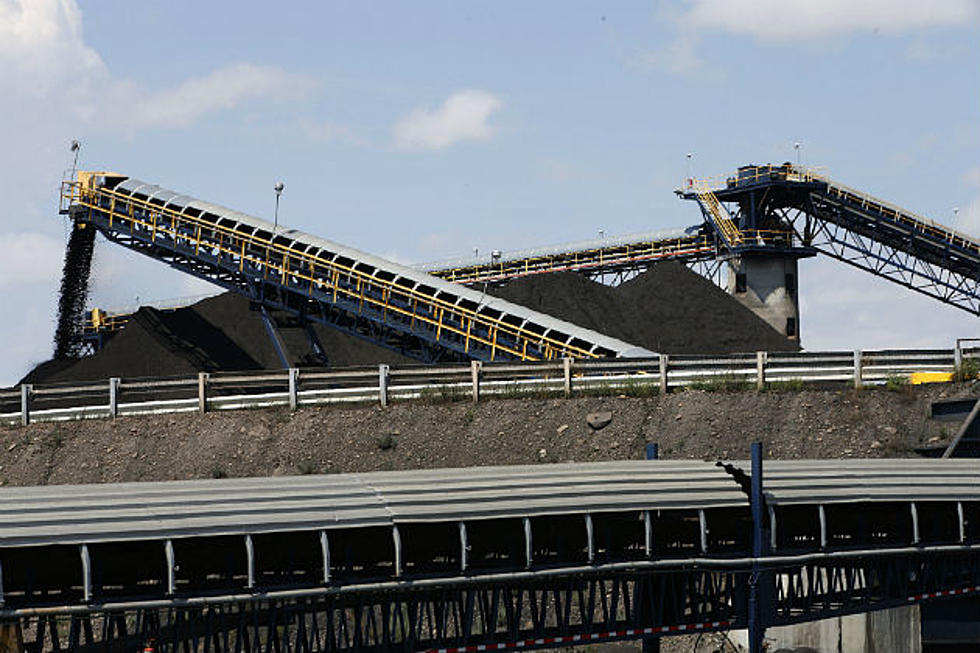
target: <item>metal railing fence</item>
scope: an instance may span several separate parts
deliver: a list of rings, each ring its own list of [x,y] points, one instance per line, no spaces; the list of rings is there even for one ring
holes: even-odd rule
[[[68,384],[28,385],[0,390],[0,425],[26,425],[33,422],[270,407],[296,408],[311,405],[376,402],[386,407],[392,401],[420,400],[477,401],[485,397],[525,397],[557,395],[625,393],[651,395],[691,386],[706,389],[761,389],[784,386],[791,389],[808,385],[863,386],[893,382],[902,384],[922,378],[947,381],[959,372],[980,366],[980,347],[957,347],[952,349],[803,352],[762,352],[708,356],[698,355],[665,355],[644,359],[563,360],[519,363],[459,363],[431,366],[367,366],[332,370],[308,368],[277,371],[201,373],[196,376],[160,378],[112,378],[105,381]]]

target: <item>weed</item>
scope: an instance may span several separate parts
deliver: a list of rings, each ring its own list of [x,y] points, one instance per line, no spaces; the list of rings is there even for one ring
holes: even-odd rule
[[[426,403],[453,402],[458,402],[466,399],[470,396],[464,389],[458,386],[450,385],[436,385],[421,389],[419,396],[419,400]]]
[[[765,387],[765,391],[772,392],[799,392],[804,390],[804,383],[802,379],[790,379],[786,380],[768,382]]]
[[[383,451],[387,451],[395,449],[397,445],[397,437],[390,432],[376,438],[376,443],[379,449]]]
[[[954,371],[954,381],[967,381],[976,379],[980,374],[980,360],[973,358],[964,358]]]
[[[907,390],[910,384],[909,379],[907,376],[899,374],[890,374],[886,380],[885,387],[888,391],[895,392],[899,392]]]
[[[722,376],[701,380],[696,380],[685,387],[690,390],[700,390],[706,392],[739,392],[749,390],[751,386],[749,382],[730,376]]]
[[[216,479],[223,479],[228,477],[227,472],[223,468],[219,466],[214,466],[211,471],[211,478]]]
[[[299,463],[298,468],[299,472],[304,475],[309,475],[317,473],[317,467],[315,463],[311,461],[307,460]]]

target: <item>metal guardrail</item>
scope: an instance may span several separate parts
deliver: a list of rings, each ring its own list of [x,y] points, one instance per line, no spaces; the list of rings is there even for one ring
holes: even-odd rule
[[[762,389],[773,384],[852,384],[856,387],[886,383],[893,378],[906,383],[913,375],[932,374],[947,380],[969,359],[980,361],[980,347],[930,350],[901,350],[730,354],[713,356],[667,355],[646,359],[566,360],[528,363],[470,363],[439,366],[355,367],[335,370],[295,369],[272,372],[201,373],[197,376],[148,379],[108,379],[105,383],[26,385],[0,391],[0,424],[10,425],[93,418],[286,406],[292,409],[320,404],[378,402],[384,407],[391,401],[426,399],[478,401],[482,396],[517,397],[548,393],[571,396],[576,392],[660,392],[691,386]]]

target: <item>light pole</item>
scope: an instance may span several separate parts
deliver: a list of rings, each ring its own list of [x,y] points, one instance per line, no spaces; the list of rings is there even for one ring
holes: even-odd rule
[[[279,207],[280,197],[284,189],[284,184],[280,181],[275,184],[274,188],[276,195],[275,215],[274,222],[274,232],[277,231],[278,225],[278,213]]]
[[[952,211],[953,211],[953,229],[956,230],[958,225],[958,217],[959,209],[958,207],[954,207]]]
[[[686,155],[686,162],[687,180],[688,186],[693,186],[692,161],[693,153],[689,152]]]
[[[73,160],[71,178],[73,180],[75,176],[77,165],[78,158],[81,145],[77,139],[73,139],[70,144],[70,151],[74,154]]]
[[[796,152],[797,156],[797,168],[801,168],[801,142],[795,142],[793,146]]]

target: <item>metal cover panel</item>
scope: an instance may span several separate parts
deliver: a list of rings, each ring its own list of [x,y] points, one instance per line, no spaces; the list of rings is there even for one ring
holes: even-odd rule
[[[776,505],[841,503],[889,501],[980,501],[980,465],[976,460],[884,459],[844,459],[840,460],[795,461],[766,461],[763,466],[763,485],[768,501]],[[746,462],[737,462],[737,466],[748,472],[750,465]]]
[[[131,195],[135,193],[152,196],[165,195],[173,201],[173,207],[181,209],[191,207],[210,215],[271,233],[276,232],[276,242],[292,240],[294,244],[283,243],[301,252],[313,245],[322,250],[320,257],[329,260],[341,256],[429,287],[434,289],[433,295],[438,294],[454,304],[466,300],[481,308],[486,307],[520,318],[524,324],[534,324],[543,327],[545,337],[558,332],[627,357],[653,357],[655,353],[648,350],[550,316],[510,302],[488,296],[484,293],[434,277],[415,269],[296,230],[281,228],[275,230],[275,225],[264,220],[208,202],[193,199],[133,178],[129,178],[115,186],[116,191]]]
[[[687,509],[747,506],[747,499],[724,471],[708,462],[634,461],[626,462],[428,470],[358,474],[15,488],[0,488],[0,547],[136,540],[362,527],[397,523],[446,521],[654,509]]]

